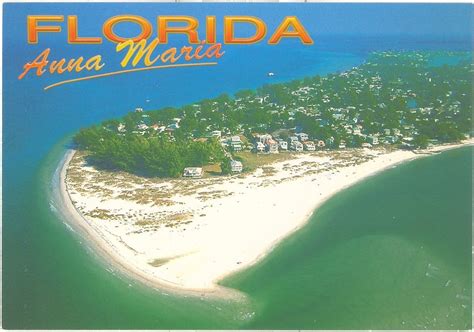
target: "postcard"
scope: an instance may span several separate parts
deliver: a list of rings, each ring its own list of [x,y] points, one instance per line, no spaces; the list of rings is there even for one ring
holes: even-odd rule
[[[472,4],[306,3],[6,3],[3,14],[3,265],[2,320],[5,329],[252,329],[291,330],[308,329],[467,329],[471,328],[472,146],[473,66],[472,62]]]

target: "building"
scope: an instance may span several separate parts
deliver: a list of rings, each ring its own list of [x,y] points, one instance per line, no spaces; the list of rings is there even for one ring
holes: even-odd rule
[[[142,123],[141,123],[137,125],[137,129],[143,131],[148,129],[148,126],[146,124]]]
[[[298,137],[296,136],[292,136],[290,137],[289,138],[289,142],[291,145],[291,142],[295,141],[299,141]]]
[[[288,143],[286,141],[279,139],[281,140],[277,140],[279,145],[279,148],[282,150],[288,150]]]
[[[325,143],[323,140],[318,140],[317,143],[317,147],[320,148],[324,148],[326,144]]]
[[[268,140],[272,140],[272,136],[269,134],[262,134],[264,135],[259,135],[258,137],[258,141],[264,144],[268,144],[267,143]]]
[[[261,152],[265,151],[265,145],[261,142],[257,142],[255,147],[257,152]]]
[[[268,139],[266,142],[266,150],[270,153],[278,153],[278,144],[275,140],[271,139]]]
[[[362,148],[372,148],[372,145],[369,143],[362,143]]]
[[[310,141],[307,141],[303,142],[304,149],[307,151],[314,151],[316,150],[314,142]]]
[[[343,140],[341,140],[338,147],[340,148],[338,149],[345,149],[346,147],[346,142]]]
[[[308,140],[309,138],[309,136],[305,133],[297,133],[296,135],[301,143],[302,142],[303,142]]]
[[[367,139],[369,143],[373,146],[373,145],[377,145],[379,144],[378,137],[373,135],[369,135],[371,136],[367,136]]]
[[[235,173],[238,173],[242,172],[243,168],[243,166],[241,162],[239,161],[233,160],[232,159],[230,163],[231,169],[231,171]]]
[[[384,138],[384,142],[388,144],[393,144],[397,142],[398,141],[398,137],[394,136],[387,136]]]
[[[138,106],[135,110],[135,112],[139,113],[143,112],[143,108],[139,107]]]
[[[117,128],[118,132],[122,132],[120,133],[126,132],[126,126],[122,123],[120,123]]]
[[[212,131],[210,135],[212,136],[210,137],[215,137],[219,139],[221,138],[222,134],[220,130],[216,130]]]
[[[233,151],[242,151],[243,149],[243,145],[241,140],[239,136],[232,136],[230,140],[229,144]]]
[[[297,141],[292,141],[290,144],[290,149],[298,152],[303,151],[303,144],[301,142]]]
[[[198,178],[202,177],[203,173],[203,171],[201,167],[187,167],[184,169],[183,176],[183,177]]]

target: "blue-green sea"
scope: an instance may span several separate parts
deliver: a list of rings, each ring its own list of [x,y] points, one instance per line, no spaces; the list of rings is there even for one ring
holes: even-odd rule
[[[18,212],[29,216],[32,221],[28,231],[21,236],[21,249],[17,254],[25,265],[16,264],[15,279],[8,278],[12,271],[4,276],[4,293],[10,304],[4,308],[4,326],[19,328],[163,328],[198,329],[203,328],[304,329],[467,329],[471,324],[471,195],[472,147],[465,147],[403,164],[367,179],[336,195],[317,210],[305,227],[287,239],[259,264],[224,281],[223,285],[235,288],[247,294],[247,301],[238,302],[179,296],[146,287],[118,273],[97,255],[79,235],[57,218],[54,201],[48,201],[56,183],[51,180],[64,151],[64,143],[59,143],[44,161],[32,188],[29,209]],[[10,238],[4,238],[4,245],[13,245]],[[7,261],[9,269],[15,266]]]

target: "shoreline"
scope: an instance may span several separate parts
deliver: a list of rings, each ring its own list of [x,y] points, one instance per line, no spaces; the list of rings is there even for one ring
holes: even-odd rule
[[[417,153],[399,150],[377,154],[372,159],[352,166],[329,168],[325,171],[305,175],[309,166],[300,167],[305,173],[283,177],[285,166],[292,162],[286,161],[268,165],[281,167],[273,177],[279,180],[266,187],[252,187],[253,181],[259,183],[267,181],[267,176],[258,175],[259,169],[243,177],[240,183],[233,185],[231,192],[245,201],[241,204],[233,202],[231,196],[210,199],[211,205],[206,204],[203,208],[204,221],[196,223],[208,231],[188,230],[185,237],[173,231],[159,230],[154,235],[165,240],[169,238],[168,244],[172,247],[188,240],[196,241],[193,246],[164,251],[176,254],[164,256],[162,265],[155,267],[158,273],[153,274],[148,266],[137,261],[132,262],[132,257],[141,257],[138,252],[119,237],[123,245],[113,240],[105,226],[85,217],[73,202],[78,196],[72,197],[67,185],[67,172],[76,150],[68,150],[58,166],[59,178],[58,202],[65,221],[83,234],[102,258],[128,276],[156,289],[170,291],[179,295],[206,296],[221,298],[244,298],[243,294],[238,291],[221,286],[218,283],[230,275],[256,264],[269,254],[277,245],[306,225],[319,206],[339,192],[367,178],[400,164],[436,153],[473,144],[473,139],[459,144],[442,145]],[[255,213],[254,221],[260,218],[262,225],[249,223],[246,217],[244,222],[232,217],[241,213],[245,213],[244,208],[260,207],[251,200],[260,199],[259,194],[264,196],[260,203],[270,210]],[[302,208],[293,210],[284,206],[289,200],[289,204],[301,201],[290,196],[300,190],[303,192]],[[303,165],[326,157],[311,157],[303,154],[295,160]],[[225,188],[225,184],[209,181],[209,186]],[[217,209],[212,206],[213,202],[220,203]],[[141,242],[148,244],[142,235]],[[188,200],[190,206],[196,202]],[[132,244],[136,240],[129,236]],[[190,248],[198,250],[191,253]],[[236,257],[240,260],[235,264]],[[319,192],[319,196],[312,197]],[[206,263],[209,267],[206,271]]]
[[[116,252],[111,249],[110,245],[87,220],[77,209],[74,205],[71,197],[67,189],[66,181],[68,165],[76,152],[76,150],[68,149],[62,158],[58,167],[59,173],[59,186],[58,197],[59,209],[65,220],[64,221],[75,230],[78,230],[85,240],[89,241],[93,248],[99,251],[98,253],[99,257],[104,259],[112,266],[116,267],[119,271],[127,276],[137,280],[143,284],[157,290],[169,291],[179,295],[202,297],[208,295],[219,298],[238,298],[244,296],[240,292],[227,288],[216,285],[216,289],[188,289],[184,290],[177,285],[162,279],[153,278],[131,265],[121,256]]]

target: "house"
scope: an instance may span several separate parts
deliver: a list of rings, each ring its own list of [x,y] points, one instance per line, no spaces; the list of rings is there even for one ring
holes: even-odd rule
[[[290,146],[293,141],[298,141],[299,140],[297,136],[291,136],[290,138],[289,136],[289,140]]]
[[[240,161],[232,160],[231,160],[230,164],[232,173],[233,172],[238,173],[242,172],[243,168],[243,166],[241,162]]]
[[[143,108],[139,107],[138,106],[135,110],[135,112],[139,113],[143,112]]]
[[[288,150],[288,143],[286,141],[279,139],[281,140],[277,140],[279,145],[279,148],[282,150]]]
[[[118,132],[122,132],[120,133],[126,132],[126,126],[122,123],[120,123],[117,128]]]
[[[303,151],[303,144],[301,142],[297,141],[292,141],[290,144],[290,149],[296,151],[301,152],[299,151]]]
[[[367,135],[367,139],[369,143],[373,146],[373,145],[377,145],[379,144],[378,137],[373,135],[369,135],[368,137]]]
[[[239,136],[232,136],[229,143],[233,151],[242,151],[243,147],[242,141],[241,140]]]
[[[323,140],[318,140],[317,143],[317,147],[320,148],[324,148],[326,144],[325,143]]]
[[[258,138],[259,142],[264,143],[262,144],[267,144],[268,139],[269,140],[272,140],[273,139],[271,135],[269,134],[262,134],[264,135],[259,135]]]
[[[315,151],[316,148],[315,147],[314,142],[310,141],[306,141],[304,142],[303,143],[304,149],[307,151]]]
[[[215,130],[210,133],[211,137],[221,138],[222,134],[220,130]]]
[[[398,137],[396,136],[387,136],[384,138],[384,142],[388,144],[393,144],[397,142],[398,141]]]
[[[265,145],[261,142],[257,142],[255,147],[257,152],[261,152],[265,151]]]
[[[201,167],[187,167],[184,169],[183,176],[183,177],[198,178],[202,177],[203,173],[203,171]]]
[[[143,131],[148,129],[148,126],[146,124],[142,123],[141,123],[137,125],[137,129]]]
[[[362,143],[362,148],[372,148],[372,145],[369,143]]]
[[[345,149],[346,147],[346,142],[343,140],[341,140],[338,147],[340,148],[338,149]]]
[[[270,153],[278,153],[278,144],[275,140],[271,139],[268,139],[266,142],[266,150]]]
[[[305,133],[297,133],[296,135],[301,143],[302,142],[303,142],[308,140],[309,138],[309,136]]]
[[[179,123],[175,123],[168,125],[167,128],[173,131],[179,128]]]

